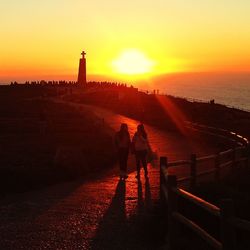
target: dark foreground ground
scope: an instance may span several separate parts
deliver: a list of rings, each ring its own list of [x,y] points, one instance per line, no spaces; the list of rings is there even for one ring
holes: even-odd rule
[[[0,203],[1,216],[0,221],[0,249],[160,249],[164,244],[165,225],[160,213],[158,199],[159,189],[158,162],[150,167],[149,180],[142,177],[139,183],[135,178],[135,165],[132,155],[129,161],[129,179],[125,182],[119,182],[117,166],[114,162],[114,153],[110,154],[112,147],[111,138],[114,131],[118,129],[121,122],[127,122],[132,135],[135,130],[139,119],[154,126],[146,125],[153,150],[158,152],[158,156],[168,156],[170,161],[181,159],[189,159],[191,153],[196,153],[200,156],[212,153],[231,146],[198,134],[188,133],[181,125],[180,121],[187,117],[194,121],[231,128],[236,128],[247,134],[245,126],[237,127],[235,123],[229,123],[230,119],[238,118],[238,123],[248,119],[246,114],[236,110],[230,110],[228,115],[226,108],[219,105],[201,104],[192,104],[182,100],[172,98],[165,100],[161,98],[139,94],[139,99],[133,94],[117,96],[113,91],[100,94],[87,93],[83,95],[77,91],[77,95],[67,93],[61,89],[63,96],[59,101],[54,91],[44,93],[41,99],[39,94],[22,92],[26,105],[24,109],[23,100],[17,99],[16,105],[7,98],[5,102],[9,101],[8,106],[0,105],[1,113],[5,115],[1,123],[2,129],[2,145],[1,150],[4,169],[2,177],[3,189],[14,192],[21,191],[22,193],[2,196]],[[49,126],[45,135],[40,134],[38,124],[43,119],[44,106],[46,119]],[[214,190],[204,186],[206,192],[199,192],[213,201]],[[171,172],[180,176],[186,173],[184,168]],[[96,107],[81,104],[93,104],[113,110],[115,113]],[[56,157],[59,148],[62,153],[60,157]],[[140,105],[135,105],[134,99],[139,100]],[[73,181],[74,177],[82,175],[78,180]],[[228,116],[227,122],[223,121],[223,116]],[[94,174],[86,176],[94,169]],[[122,112],[128,116],[117,115]],[[34,110],[32,116],[29,110]],[[132,119],[126,116],[137,118]]]
[[[80,113],[68,105],[55,103],[44,99],[35,99],[23,98],[12,100],[10,95],[7,100],[5,95],[5,99],[0,99],[0,110],[1,114],[0,121],[0,195],[11,192],[21,192],[53,184],[61,181],[74,179],[78,176],[85,176],[100,169],[100,163],[107,168],[115,162],[113,140],[108,127],[90,111],[86,110]]]
[[[0,244],[0,249],[125,249],[160,249],[164,244],[165,223],[160,214],[158,199],[159,189],[159,171],[157,162],[149,167],[149,178],[145,179],[143,175],[139,183],[135,178],[135,163],[132,155],[129,161],[129,178],[124,182],[119,182],[118,171],[118,166],[114,165],[103,173],[87,180],[81,179],[69,182],[65,182],[45,188],[18,194],[9,195],[1,199],[0,204],[1,215],[0,230],[1,237]],[[214,147],[209,147],[200,135],[185,137],[177,133],[165,132],[150,126],[146,126],[152,148],[160,155],[166,155],[172,160],[187,158],[195,151],[200,155],[205,155],[214,151]],[[121,122],[127,122],[132,135],[135,131],[138,121],[102,109],[90,107],[93,113],[100,118],[105,118],[105,122],[109,125],[111,131],[118,129]],[[87,112],[89,107],[77,106],[78,112]],[[105,166],[100,163],[100,169]],[[176,174],[184,174],[177,171]]]

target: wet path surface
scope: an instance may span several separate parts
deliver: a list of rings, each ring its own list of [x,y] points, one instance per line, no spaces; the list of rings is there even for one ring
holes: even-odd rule
[[[135,160],[130,155],[129,164],[129,178],[124,182],[119,180],[117,166],[100,178],[94,180],[63,183],[40,190],[10,196],[0,200],[0,249],[118,249],[158,249],[162,245],[161,236],[157,229],[162,223],[158,213],[157,206],[159,187],[159,171],[157,162],[154,166],[149,165],[149,178],[144,178],[143,174],[140,182],[135,177]],[[199,136],[186,138],[177,134],[160,131],[150,126],[146,126],[151,146],[153,150],[158,152],[158,155],[167,155],[170,160],[187,159],[192,151],[203,155],[211,151],[202,141]],[[137,121],[95,107],[95,114],[108,123],[113,130],[117,130],[122,122],[127,122],[131,135],[136,131]]]

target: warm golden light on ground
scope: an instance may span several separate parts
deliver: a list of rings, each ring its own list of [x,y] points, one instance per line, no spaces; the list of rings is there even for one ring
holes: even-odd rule
[[[129,49],[122,52],[117,59],[115,59],[112,63],[113,70],[117,73],[123,74],[132,75],[144,74],[152,72],[153,68],[153,67],[155,63],[151,60],[142,52],[136,49]]]

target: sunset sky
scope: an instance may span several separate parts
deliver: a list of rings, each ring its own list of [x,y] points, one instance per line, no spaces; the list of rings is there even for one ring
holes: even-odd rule
[[[0,82],[15,80],[50,79],[70,79],[75,80],[81,51],[86,50],[88,63],[87,68],[89,75],[102,75],[115,76],[121,74],[146,73],[156,75],[166,73],[179,72],[214,71],[250,71],[250,0],[152,0],[128,0],[124,1],[108,0],[0,0],[0,28],[1,32],[0,61]],[[131,70],[139,64],[140,66],[135,73]],[[130,59],[135,62],[132,66],[127,63]],[[136,51],[135,55],[132,55],[126,51]]]

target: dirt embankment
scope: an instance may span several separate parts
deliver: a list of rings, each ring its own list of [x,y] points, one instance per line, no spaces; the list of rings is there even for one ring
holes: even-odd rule
[[[0,101],[0,111],[1,115],[0,122],[0,191],[2,193],[21,191],[20,192],[52,184],[57,182],[91,174],[107,168],[112,165],[115,160],[113,143],[112,138],[109,133],[109,128],[98,118],[88,111],[78,111],[73,108],[63,104],[56,104],[48,100],[34,99],[31,91],[27,87],[27,92],[21,90],[20,95],[16,92],[10,91],[4,94]]]

